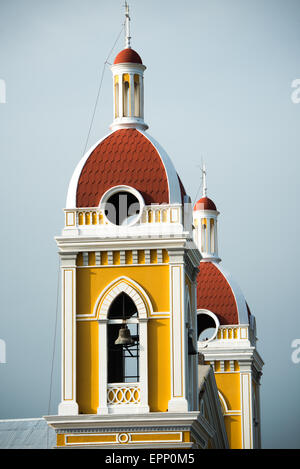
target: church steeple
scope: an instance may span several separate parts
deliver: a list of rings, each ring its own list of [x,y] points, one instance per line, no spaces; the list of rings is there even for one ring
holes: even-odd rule
[[[219,262],[218,251],[217,228],[217,218],[219,213],[213,201],[207,197],[207,171],[205,166],[203,163],[202,170],[202,198],[195,204],[193,214],[194,228],[195,226],[194,235],[194,240],[202,255],[203,261],[212,261]]]
[[[134,128],[142,130],[146,130],[148,126],[144,121],[144,82],[143,75],[146,68],[143,64],[139,54],[131,48],[130,23],[131,19],[129,13],[129,5],[125,1],[125,48],[117,55],[111,68],[113,75],[114,112],[114,120],[110,127],[113,130],[125,128]]]

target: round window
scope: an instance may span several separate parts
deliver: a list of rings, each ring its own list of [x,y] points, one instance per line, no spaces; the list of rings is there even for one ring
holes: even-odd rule
[[[197,310],[197,324],[198,342],[205,342],[212,341],[216,337],[220,323],[216,315],[208,310]]]
[[[142,196],[134,189],[127,186],[118,186],[107,191],[102,198],[101,203],[101,208],[103,208],[106,219],[112,224],[120,226],[130,226],[138,222],[141,216],[144,204]]]

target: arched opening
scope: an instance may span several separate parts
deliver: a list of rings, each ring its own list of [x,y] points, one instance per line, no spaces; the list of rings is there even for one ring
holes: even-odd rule
[[[99,404],[97,410],[97,414],[108,413],[142,413],[149,412],[148,397],[148,319],[153,310],[151,302],[143,287],[128,277],[122,276],[115,279],[102,291],[97,300],[94,309],[99,325]],[[131,336],[135,339],[133,344],[129,345],[123,353],[123,342],[115,343],[122,325],[124,326],[124,317]],[[119,349],[115,349],[119,343]]]
[[[107,378],[108,383],[127,383],[138,382],[140,377],[139,362],[139,333],[138,314],[137,309],[132,299],[126,293],[121,292],[114,300],[111,304],[108,311],[107,340],[108,353],[107,368]],[[133,340],[133,344],[116,344],[121,329],[125,322]]]
[[[206,238],[207,224],[206,219],[201,219],[201,251],[204,252],[206,251],[206,245],[207,247]]]
[[[214,253],[215,251],[215,232],[214,223],[214,219],[210,219],[210,249],[211,253]]]
[[[130,114],[130,102],[129,95],[129,75],[127,74],[123,76],[123,115],[124,117],[128,117]]]
[[[219,321],[217,317],[209,311],[201,310],[197,314],[197,333],[199,342],[205,342],[213,340],[216,336],[218,331],[219,325]]]
[[[136,117],[140,117],[140,98],[141,100],[140,91],[140,79],[139,75],[134,75],[134,116]]]

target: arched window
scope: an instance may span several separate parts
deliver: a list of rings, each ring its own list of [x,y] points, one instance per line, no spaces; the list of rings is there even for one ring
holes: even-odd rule
[[[108,383],[130,383],[139,381],[139,330],[137,309],[133,301],[126,293],[121,292],[114,300],[110,306],[108,313],[107,345],[108,349],[108,367],[107,369]],[[132,340],[132,344],[121,345],[115,343],[122,333],[121,328],[124,332],[124,325],[129,331]]]
[[[98,298],[94,309],[99,325],[99,405],[97,409],[98,414],[117,413],[142,413],[149,412],[148,397],[148,333],[147,328],[148,318],[153,310],[151,302],[147,294],[142,287],[131,279],[122,276],[106,286]],[[125,342],[125,346],[117,340],[123,327],[127,326],[130,331],[121,333],[121,337],[128,336],[128,332],[134,343]]]
[[[219,321],[216,315],[210,311],[206,310],[197,310],[197,328],[198,342],[203,343],[211,341],[215,339],[220,325]]]

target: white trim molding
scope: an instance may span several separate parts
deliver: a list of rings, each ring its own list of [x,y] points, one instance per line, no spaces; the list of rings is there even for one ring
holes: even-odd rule
[[[184,250],[169,250],[170,268],[170,312],[171,316],[170,329],[171,365],[171,398],[168,404],[168,412],[188,412],[188,401],[186,380],[187,374],[187,344],[186,323],[185,310],[184,287]]]
[[[78,405],[76,401],[76,263],[77,253],[71,254],[61,254],[62,289],[62,376],[62,400],[59,406],[59,415],[78,415]]]

